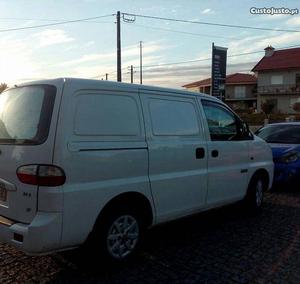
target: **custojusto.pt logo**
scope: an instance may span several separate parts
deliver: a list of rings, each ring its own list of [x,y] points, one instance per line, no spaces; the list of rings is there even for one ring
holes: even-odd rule
[[[292,15],[299,14],[299,9],[297,8],[292,8],[294,9],[283,7],[279,8],[273,7],[251,7],[250,9],[250,13],[260,15],[260,14],[275,15],[284,14],[288,15]]]

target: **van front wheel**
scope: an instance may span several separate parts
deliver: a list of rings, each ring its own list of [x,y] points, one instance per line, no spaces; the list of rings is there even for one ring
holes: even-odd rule
[[[254,176],[253,176],[250,182],[245,200],[246,205],[249,210],[256,212],[260,211],[262,207],[263,203],[264,191],[265,191],[267,186],[266,179],[261,175],[256,175]]]

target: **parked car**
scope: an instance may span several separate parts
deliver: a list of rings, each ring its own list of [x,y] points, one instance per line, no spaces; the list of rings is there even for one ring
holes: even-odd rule
[[[256,134],[267,142],[271,147],[273,154],[273,158],[275,166],[274,175],[274,186],[287,186],[300,181],[300,122],[285,122],[283,123],[278,123],[270,124],[257,130]]]
[[[262,206],[263,191],[270,187],[273,177],[273,166],[272,153],[267,143],[250,132],[248,128],[224,103],[210,96],[179,90],[104,81],[77,79],[57,79],[39,81],[16,86],[3,92],[0,97],[0,240],[13,245],[30,254],[39,254],[77,247],[86,242],[92,243],[92,247],[109,260],[121,261],[133,254],[146,228],[198,212],[243,200],[249,208],[258,209]]]

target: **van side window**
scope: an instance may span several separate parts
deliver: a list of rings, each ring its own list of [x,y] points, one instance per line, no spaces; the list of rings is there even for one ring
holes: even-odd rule
[[[134,99],[129,96],[124,95],[102,94],[82,94],[77,97],[74,130],[75,134],[79,135],[94,136],[138,136],[141,132],[138,107]]]
[[[236,119],[233,113],[231,112],[220,104],[208,101],[202,100],[202,104],[207,121],[212,142],[213,141],[227,141],[237,136],[237,126]]]
[[[149,109],[151,118],[152,126],[152,131],[154,135],[163,136],[191,136],[199,134],[199,128],[197,116],[195,107],[192,102],[177,100],[159,99],[155,99],[151,98],[149,102]]]

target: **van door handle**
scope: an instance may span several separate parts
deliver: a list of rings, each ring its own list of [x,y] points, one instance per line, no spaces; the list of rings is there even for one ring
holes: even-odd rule
[[[214,157],[218,157],[219,153],[218,150],[212,150],[212,151],[211,153],[212,157],[216,158]]]
[[[196,148],[196,159],[203,159],[205,156],[205,149],[203,148]]]

